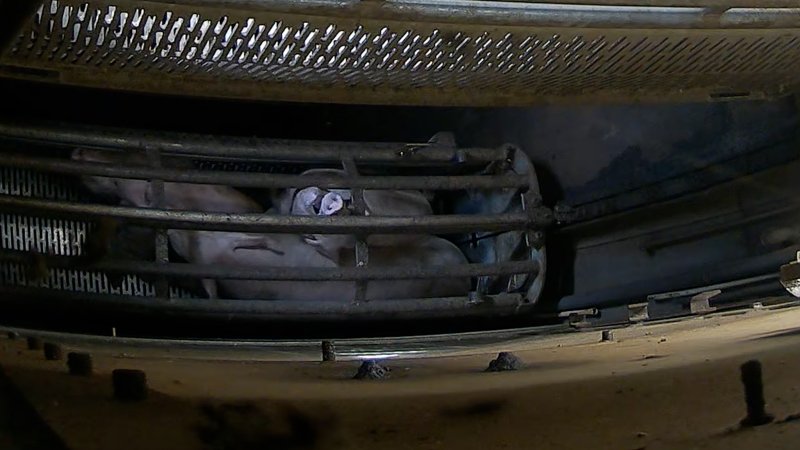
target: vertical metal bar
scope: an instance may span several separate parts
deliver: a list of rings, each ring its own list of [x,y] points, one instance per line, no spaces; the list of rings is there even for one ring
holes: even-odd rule
[[[161,227],[156,229],[155,238],[155,262],[161,264],[165,264],[169,263],[169,255],[167,229]],[[151,179],[149,187],[151,206],[159,209],[163,209],[165,204],[164,195],[164,184],[163,180],[157,179]],[[159,275],[156,280],[155,284],[156,296],[159,298],[170,298],[169,293],[169,283],[165,275]],[[154,148],[148,148],[146,151],[148,161],[151,167],[158,168],[162,167],[160,151]]]
[[[358,267],[364,267],[368,265],[369,257],[369,252],[366,240],[367,236],[361,234],[356,235],[355,254],[355,262]],[[366,207],[363,188],[353,188],[351,191],[354,210],[359,215],[366,216]],[[360,280],[356,282],[356,291],[354,301],[356,303],[366,301],[366,296],[368,285],[368,281],[364,280]],[[344,158],[342,161],[343,168],[349,177],[359,177],[358,168],[352,158]]]

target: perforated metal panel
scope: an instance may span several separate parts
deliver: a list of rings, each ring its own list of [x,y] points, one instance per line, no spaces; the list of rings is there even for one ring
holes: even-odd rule
[[[7,48],[0,67],[5,75],[103,87],[174,93],[287,100],[386,103],[469,104],[518,104],[579,98],[649,98],[668,99],[771,95],[786,92],[798,82],[800,51],[799,9],[656,8],[606,7],[560,8],[490,2],[377,3],[378,7],[358,9],[350,3],[321,2],[326,8],[304,9],[235,3],[214,7],[215,2],[197,1],[198,5],[176,5],[157,2],[46,0]]]
[[[80,256],[86,237],[92,225],[85,221],[28,216],[21,214],[0,213],[0,249],[39,253],[44,255],[65,256]],[[28,267],[14,263],[0,264],[0,285],[8,285],[45,288],[89,293],[146,296],[151,298],[156,294],[152,284],[134,275],[123,276],[116,285],[111,283],[104,273],[81,270],[51,268],[44,277],[32,276]],[[9,195],[65,201],[78,201],[80,197],[75,180],[65,176],[9,167],[0,167],[0,195]],[[172,288],[169,296],[175,298],[185,298],[191,295],[180,289]]]

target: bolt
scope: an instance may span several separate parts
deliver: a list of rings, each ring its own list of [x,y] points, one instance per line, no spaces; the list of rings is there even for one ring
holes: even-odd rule
[[[357,379],[372,379],[376,380],[389,378],[391,370],[390,368],[380,365],[376,360],[365,360],[359,368],[357,374],[352,378]]]
[[[115,369],[112,373],[112,380],[114,393],[114,397],[120,401],[141,401],[146,399],[148,394],[148,390],[145,372],[140,370],[126,369]]]
[[[322,361],[336,361],[336,355],[334,343],[331,341],[322,341],[321,347],[322,351]]]
[[[9,331],[7,334],[8,339],[11,340],[15,340],[20,337],[18,333],[13,331]]]
[[[485,372],[496,372],[503,371],[518,370],[522,365],[522,360],[510,352],[500,352],[497,358],[491,361]]]
[[[763,393],[762,370],[761,363],[756,360],[752,360],[745,363],[741,366],[741,378],[745,391],[745,399],[747,407],[747,416],[741,420],[740,425],[744,427],[749,427],[763,425],[773,421],[773,416],[766,413],[765,408],[765,402]]]
[[[41,350],[43,346],[43,343],[40,337],[28,337],[27,340],[27,348],[30,350]]]
[[[614,339],[614,335],[613,330],[603,330],[601,336],[601,341],[606,342],[615,340]]]
[[[67,356],[67,366],[71,375],[90,376],[93,371],[91,354],[85,353],[69,352]]]
[[[61,346],[53,343],[44,343],[44,353],[45,359],[50,360],[59,360],[63,359],[63,352]]]

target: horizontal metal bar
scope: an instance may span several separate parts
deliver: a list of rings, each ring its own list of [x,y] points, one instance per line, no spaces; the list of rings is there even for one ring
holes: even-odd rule
[[[731,8],[791,8],[798,7],[797,0],[501,0],[505,2],[556,5],[562,4],[571,5],[604,6],[625,6],[657,8],[660,7],[696,7],[726,9]],[[477,0],[490,3],[495,0]]]
[[[52,158],[31,157],[17,154],[1,154],[0,165],[28,169],[76,175],[90,175],[108,177],[146,180],[155,179],[172,182],[207,184],[217,184],[245,188],[302,188],[312,186],[323,188],[405,189],[447,190],[470,189],[515,188],[527,187],[527,177],[522,175],[470,176],[407,176],[345,177],[334,175],[294,175],[192,170],[145,167],[130,167],[88,162],[81,162]]]
[[[406,266],[376,266],[328,268],[316,267],[261,267],[208,265],[179,263],[169,263],[161,264],[148,261],[107,260],[86,266],[76,265],[76,258],[63,256],[49,256],[41,255],[48,268],[63,268],[87,270],[98,270],[104,272],[147,275],[163,275],[180,277],[251,280],[296,281],[350,281],[461,278],[480,276],[493,276],[530,273],[538,273],[539,266],[537,261],[515,261],[492,264],[467,264],[451,266],[430,266],[426,267]],[[7,250],[0,250],[0,261],[22,264],[30,262],[31,255],[26,252]]]
[[[0,211],[29,214],[44,214],[72,218],[87,219],[103,217],[115,218],[146,225],[167,228],[224,231],[337,234],[383,234],[400,233],[441,234],[482,231],[506,231],[545,227],[547,223],[538,223],[528,214],[514,213],[493,215],[387,216],[298,216],[290,215],[214,213],[164,210],[64,202],[6,195],[0,195]]]
[[[462,162],[491,162],[505,157],[505,148],[492,149],[480,148],[459,149],[426,144],[342,142],[288,140],[233,137],[111,128],[91,127],[74,124],[65,125],[53,124],[23,124],[0,120],[0,136],[31,141],[79,147],[91,147],[128,150],[158,149],[168,154],[208,156],[238,157],[287,161],[327,161],[337,163],[346,157],[361,163],[386,163],[415,165],[435,162],[456,165]]]
[[[85,312],[103,310],[110,314],[123,315],[149,313],[163,317],[167,314],[180,314],[185,316],[200,315],[230,319],[238,315],[248,319],[272,319],[282,321],[302,320],[337,321],[388,319],[394,320],[470,316],[488,317],[494,315],[505,315],[520,314],[526,304],[521,294],[503,294],[487,296],[479,301],[471,300],[467,297],[385,300],[358,303],[325,301],[263,300],[225,300],[205,301],[198,299],[165,299],[161,298],[123,295],[110,295],[25,287],[0,286],[0,293],[3,299],[0,303],[0,310],[16,307],[28,308],[57,307],[70,311]]]
[[[319,362],[320,339],[303,338],[289,339],[235,339],[176,337],[154,337],[114,336],[2,326],[0,333],[15,332],[20,336],[38,336],[44,341],[67,345],[71,348],[98,353],[145,349],[166,352],[169,358],[194,359],[195,356],[186,351],[199,351],[196,357],[204,361],[221,359],[228,360],[237,352],[243,352],[248,361],[266,361],[295,362],[300,361]],[[389,354],[398,355],[392,359],[452,356],[462,356],[466,350],[478,354],[489,354],[499,345],[512,341],[529,340],[562,333],[577,333],[574,329],[562,323],[555,325],[541,325],[506,329],[451,333],[365,338],[340,338],[335,341],[337,360],[359,359],[363,356],[373,354]]]
[[[779,273],[771,273],[769,274],[736,280],[728,282],[675,291],[649,295],[647,297],[647,301],[661,301],[672,300],[676,298],[688,297],[713,291],[727,290],[728,288],[732,288],[764,282],[779,279]]]

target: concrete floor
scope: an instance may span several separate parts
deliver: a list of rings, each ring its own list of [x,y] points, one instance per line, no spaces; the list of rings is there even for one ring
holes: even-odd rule
[[[473,348],[386,362],[392,369],[392,378],[381,381],[352,381],[358,361],[319,362],[296,360],[284,363],[234,349],[179,351],[141,347],[80,348],[93,353],[96,375],[87,378],[67,375],[63,361],[45,361],[40,352],[24,350],[24,341],[0,341],[0,365],[46,422],[73,449],[198,449],[378,448],[468,449],[507,448],[690,449],[795,448],[800,434],[800,422],[778,422],[754,429],[739,430],[738,424],[745,414],[739,365],[753,358],[763,363],[767,408],[779,421],[800,411],[800,395],[794,374],[800,369],[800,307],[769,311],[759,310],[689,319],[673,323],[638,325],[615,330],[615,341],[602,343],[597,330],[519,339],[502,344],[490,343]],[[113,397],[109,373],[115,368],[137,368],[147,372],[150,397],[142,403],[118,403]],[[500,350],[513,350],[526,364],[521,371],[501,373],[483,373],[488,361]]]

